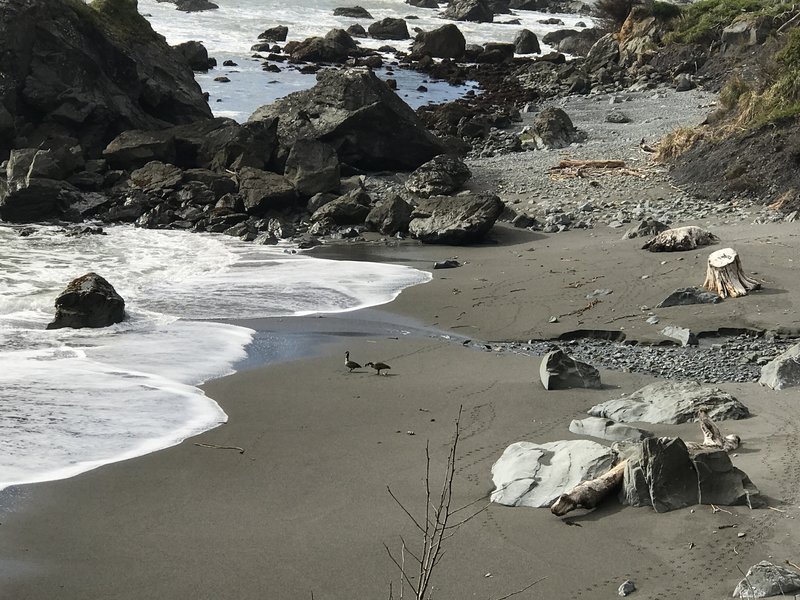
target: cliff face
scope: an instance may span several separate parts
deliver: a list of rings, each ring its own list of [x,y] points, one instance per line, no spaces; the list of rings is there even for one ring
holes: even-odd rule
[[[154,129],[211,118],[211,112],[185,60],[167,44],[138,12],[136,0],[99,0],[87,5],[81,0],[0,0],[0,160],[5,159],[10,148],[63,146],[79,144],[88,156],[98,156],[107,143],[122,131],[133,128]]]

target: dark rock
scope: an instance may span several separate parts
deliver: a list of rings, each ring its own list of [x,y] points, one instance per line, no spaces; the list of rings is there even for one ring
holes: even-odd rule
[[[548,33],[542,39],[543,42],[553,47],[560,52],[580,56],[586,56],[600,37],[599,30],[593,28],[579,31],[568,29],[563,29]]]
[[[752,507],[761,505],[762,501],[758,496],[759,492],[745,473],[733,466],[730,456],[723,450],[715,450],[711,449],[693,454],[692,460],[697,476],[698,503],[706,505],[746,505]]]
[[[308,201],[306,207],[309,214],[313,214],[317,210],[326,204],[337,199],[339,195],[331,193],[319,193],[311,197]]]
[[[252,215],[261,215],[272,209],[280,209],[292,205],[297,197],[297,193],[289,181],[283,176],[249,167],[244,167],[239,172],[239,192],[242,198],[246,212]]]
[[[443,154],[422,165],[411,174],[405,184],[406,190],[421,197],[440,196],[449,195],[459,191],[471,176],[471,172],[464,162],[455,155]]]
[[[461,265],[458,260],[451,259],[446,260],[434,262],[433,267],[434,270],[441,269],[448,269],[460,267]]]
[[[266,30],[260,34],[259,33],[258,39],[264,40],[268,42],[282,42],[286,41],[288,34],[288,27],[284,26],[276,26]]]
[[[208,71],[209,67],[209,58],[207,50],[202,43],[195,41],[188,41],[174,46],[174,49],[181,54],[192,70],[197,71]]]
[[[173,189],[179,186],[183,178],[183,173],[177,166],[157,161],[153,161],[132,172],[130,176],[130,181],[132,185],[150,191],[166,189]]]
[[[639,237],[651,237],[669,229],[669,226],[651,217],[648,217],[641,221],[635,226],[627,230],[622,239],[633,239]]]
[[[674,306],[678,306],[696,304],[714,304],[722,302],[722,298],[717,294],[698,287],[688,287],[676,289],[669,296],[656,306],[656,308],[664,308]]]
[[[541,50],[537,36],[532,32],[527,29],[523,29],[515,36],[514,40],[515,52],[518,54],[538,54]]]
[[[448,6],[443,15],[444,18],[461,21],[486,22],[493,22],[493,13],[488,3],[484,0],[450,0]]]
[[[456,25],[448,24],[434,30],[426,32],[420,32],[416,37],[411,47],[411,54],[415,57],[421,57],[427,55],[436,58],[448,58],[459,59],[464,55],[466,44],[465,38]]]
[[[400,232],[407,232],[411,218],[412,208],[410,204],[397,195],[393,195],[382,201],[372,208],[365,219],[365,224],[372,230],[377,231],[385,235],[394,235]]]
[[[367,37],[367,32],[362,25],[356,23],[348,27],[346,31],[350,36],[355,37]]]
[[[515,50],[514,44],[498,43],[487,43],[483,48],[483,50],[475,60],[480,63],[497,64],[509,63],[513,61]]]
[[[361,53],[357,44],[347,32],[341,29],[333,29],[323,37],[315,37],[309,38],[292,47],[290,54],[293,60],[311,62],[333,62],[338,63],[346,61],[350,57]]]
[[[616,63],[619,57],[619,44],[613,34],[609,33],[600,38],[591,48],[587,54],[584,63],[584,68],[590,73],[594,72],[600,69]]]
[[[638,460],[630,460],[626,465],[621,496],[623,503],[632,506],[652,506],[656,512],[661,513],[697,504],[699,500],[697,475],[685,444],[680,438],[649,438],[642,441],[642,457]]]
[[[548,353],[543,357],[540,366],[540,379],[545,390],[567,389],[575,387],[597,389],[602,389],[599,371],[590,365],[576,360],[568,356],[563,350],[559,349]]]
[[[150,131],[130,130],[123,132],[111,141],[103,151],[103,156],[112,166],[127,169],[138,167],[152,161],[175,162],[175,150],[174,137],[161,131]]]
[[[455,197],[437,197],[422,201],[415,209],[408,229],[412,236],[426,243],[462,245],[481,241],[491,228],[503,210],[503,204],[498,197],[493,195],[473,194]]]
[[[800,590],[800,573],[781,565],[776,565],[767,561],[761,561],[749,569],[742,580],[738,584],[733,593],[733,597],[746,598],[762,598],[776,596],[784,596]]]
[[[350,18],[363,19],[373,19],[373,17],[365,8],[358,6],[352,7],[343,7],[335,8],[333,12],[334,16],[342,16]]]
[[[426,129],[415,112],[370,71],[365,69],[353,69],[344,71],[325,70],[318,73],[316,86],[308,90],[296,92],[269,105],[259,108],[250,118],[250,124],[278,118],[278,131],[282,147],[290,149],[296,140],[303,138],[317,139],[330,145],[336,150],[341,162],[365,170],[412,170],[444,151],[443,144]]]
[[[212,191],[216,200],[218,200],[227,194],[234,194],[237,190],[237,184],[227,174],[215,172],[207,169],[196,168],[194,169],[187,169],[183,171],[183,178],[185,182],[198,182],[203,184]]]
[[[368,28],[368,32],[371,37],[375,39],[388,40],[402,40],[409,39],[410,37],[405,20],[394,18],[386,18],[371,24]]]
[[[324,205],[311,215],[311,219],[315,222],[320,222],[329,221],[337,226],[347,225],[363,224],[370,211],[370,198],[365,192],[358,190],[354,191],[340,197],[335,200]]]
[[[405,0],[407,4],[420,8],[430,8],[434,9],[438,8],[438,0]]]
[[[54,320],[47,325],[47,329],[55,329],[67,327],[76,328],[95,328],[104,327],[123,321],[125,314],[125,302],[114,289],[112,285],[102,277],[94,273],[89,273],[70,282],[65,289],[55,300],[56,312]]]
[[[286,164],[285,173],[286,178],[292,183],[301,196],[310,197],[318,193],[335,191],[339,189],[340,181],[340,167],[338,157],[334,149],[325,143],[312,139],[301,139],[296,142],[289,153]]]
[[[177,0],[175,2],[177,10],[185,12],[200,12],[202,11],[218,9],[218,5],[207,0]]]

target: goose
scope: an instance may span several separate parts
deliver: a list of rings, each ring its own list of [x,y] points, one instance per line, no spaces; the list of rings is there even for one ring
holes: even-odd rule
[[[387,364],[382,362],[378,362],[374,363],[372,362],[368,362],[364,365],[367,367],[371,367],[376,370],[376,374],[380,375],[382,370],[389,370],[392,368]]]
[[[350,355],[349,351],[346,351],[345,356],[345,367],[349,369],[349,372],[351,372],[355,369],[359,369],[363,367],[358,363],[350,360]]]

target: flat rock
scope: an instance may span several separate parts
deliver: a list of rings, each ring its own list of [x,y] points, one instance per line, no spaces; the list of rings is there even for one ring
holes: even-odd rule
[[[783,566],[776,565],[767,561],[761,561],[748,570],[744,579],[740,581],[733,593],[733,597],[746,598],[762,598],[776,596],[784,596],[800,590],[800,573]]]
[[[569,431],[578,435],[585,435],[611,441],[639,441],[653,436],[652,432],[630,426],[608,419],[596,417],[589,417],[581,420],[572,420],[569,426]]]
[[[480,242],[492,227],[503,210],[503,204],[497,196],[478,194],[450,197],[436,197],[420,202],[409,225],[409,231],[412,236],[426,243],[433,243],[459,245]]]
[[[558,349],[547,354],[543,357],[540,366],[540,379],[545,390],[566,389],[575,387],[597,389],[602,388],[599,371],[592,366],[576,360],[569,356],[562,350]]]
[[[680,342],[682,346],[697,345],[699,342],[697,337],[691,330],[687,328],[669,325],[661,330],[661,334],[668,338],[676,340]]]
[[[700,287],[686,287],[679,288],[674,291],[666,298],[655,307],[658,308],[665,308],[673,306],[700,304],[714,304],[722,302],[722,298],[717,294]]]
[[[510,445],[492,467],[492,479],[495,487],[490,501],[509,506],[548,507],[561,495],[569,491],[581,482],[594,478],[608,471],[615,462],[616,454],[609,448],[589,440],[572,440],[537,444],[529,442],[518,442]]]
[[[715,421],[746,418],[750,415],[749,410],[730,394],[712,386],[705,386],[693,381],[685,381],[675,382],[667,381],[650,384],[627,396],[605,402],[592,407],[588,412],[592,416],[608,418],[620,422],[642,422],[656,424],[675,424],[695,421],[698,409],[704,408],[711,418]]]
[[[796,344],[762,367],[759,383],[776,390],[797,386],[800,382],[800,344]]]

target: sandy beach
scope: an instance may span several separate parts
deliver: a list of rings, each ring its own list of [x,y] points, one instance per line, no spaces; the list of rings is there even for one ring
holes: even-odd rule
[[[511,442],[575,439],[566,426],[593,404],[630,392],[653,380],[645,375],[603,371],[604,390],[545,391],[538,382],[538,360],[528,356],[477,350],[463,339],[491,341],[552,337],[576,329],[622,330],[632,338],[653,339],[659,328],[646,324],[642,305],[653,306],[674,287],[701,283],[707,250],[657,255],[640,250],[638,240],[620,241],[619,230],[578,231],[546,236],[499,227],[493,233],[499,244],[470,247],[341,248],[336,251],[430,268],[433,261],[457,255],[462,267],[434,272],[433,282],[410,289],[382,309],[256,324],[262,332],[281,337],[306,358],[280,361],[206,384],[205,390],[229,415],[229,423],[172,448],[64,480],[6,490],[0,529],[0,584],[3,599],[102,599],[387,598],[391,581],[397,594],[398,574],[383,545],[399,551],[401,534],[413,549],[419,542],[411,523],[387,493],[387,485],[414,514],[424,507],[425,446],[430,444],[434,485],[439,485],[458,410],[462,407],[454,503],[483,505],[491,488],[491,466]],[[796,391],[772,392],[753,384],[722,385],[751,409],[752,419],[722,423],[723,431],[739,433],[744,444],[732,460],[754,480],[774,510],[731,507],[716,513],[705,505],[658,515],[650,509],[623,507],[613,498],[595,511],[570,517],[571,527],[545,509],[489,506],[452,536],[434,581],[435,598],[499,598],[544,577],[520,598],[613,598],[625,578],[637,583],[636,598],[728,598],[744,570],[760,560],[796,561],[798,554],[798,470]],[[785,225],[716,227],[723,243],[738,248],[746,268],[764,280],[765,291],[718,304],[657,310],[662,320],[709,332],[722,327],[797,327],[790,300],[800,284],[791,272],[795,234]],[[393,366],[387,377],[362,369],[350,373],[342,366],[345,349],[358,361],[381,360]],[[549,316],[566,314],[587,305],[585,294],[598,286],[614,290],[591,310],[549,323]],[[657,433],[700,440],[697,424],[649,427]]]

